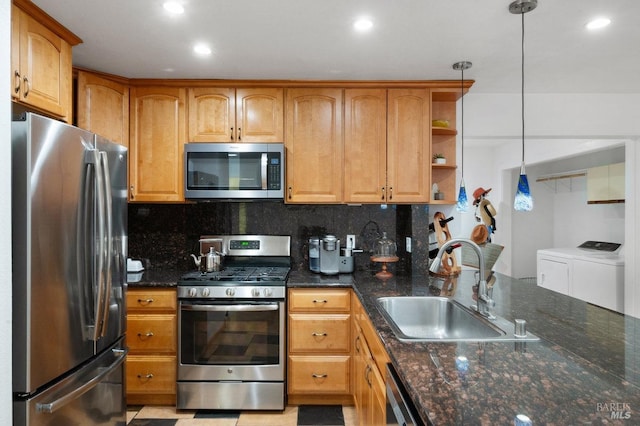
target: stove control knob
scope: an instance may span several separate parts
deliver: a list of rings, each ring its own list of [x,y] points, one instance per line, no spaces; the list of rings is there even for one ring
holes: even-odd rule
[[[252,291],[252,296],[255,297],[259,297],[260,295],[260,289],[258,288],[253,288]]]
[[[208,297],[210,294],[210,289],[207,287],[205,287],[202,291],[202,296],[204,297]]]
[[[189,288],[188,292],[188,296],[192,298],[196,297],[197,296],[197,292],[196,288]]]
[[[272,295],[272,290],[269,288],[265,288],[264,291],[264,295],[267,297],[271,297]]]
[[[235,294],[235,289],[233,288],[227,288],[225,292],[226,295],[230,297],[233,297]]]

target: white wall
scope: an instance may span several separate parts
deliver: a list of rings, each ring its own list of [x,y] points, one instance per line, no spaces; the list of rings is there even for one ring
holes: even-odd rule
[[[3,136],[0,145],[0,200],[4,200],[0,207],[0,271],[0,324],[0,377],[0,425],[12,425],[12,394],[11,379],[12,375],[11,354],[12,331],[11,300],[11,202],[11,160],[10,127],[11,116],[9,84],[4,84],[5,90],[0,97],[0,132]],[[0,0],[0,70],[4,70],[0,75],[10,76],[10,0]]]
[[[535,230],[544,224],[537,214],[515,212],[512,207],[516,181],[512,174],[520,166],[522,126],[520,116],[520,96],[509,94],[472,94],[473,89],[465,98],[465,153],[464,176],[468,195],[477,187],[492,188],[489,198],[498,211],[497,220],[498,229],[492,241],[506,246],[494,269],[508,275],[513,275],[513,249],[531,251],[537,238],[544,235]],[[640,133],[640,94],[617,95],[573,94],[525,95],[525,159],[528,171],[538,164],[623,145],[635,147]],[[635,259],[634,255],[640,253],[640,229],[634,225],[640,218],[636,192],[631,185],[627,188],[624,218],[626,231],[625,254],[628,259]],[[625,267],[625,297],[627,313],[640,317],[640,278],[640,271],[631,260]],[[468,213],[457,213],[453,207],[447,211],[458,218],[449,225],[453,235],[468,237],[472,228],[476,225],[472,207]],[[627,182],[640,187],[640,178],[635,171],[640,163],[640,152],[626,157]],[[513,239],[512,222],[526,233]],[[535,204],[536,193],[539,189],[529,175]]]

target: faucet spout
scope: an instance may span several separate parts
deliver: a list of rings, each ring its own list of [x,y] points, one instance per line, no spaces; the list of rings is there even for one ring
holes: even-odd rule
[[[476,243],[469,239],[461,238],[455,238],[447,241],[441,246],[436,256],[433,260],[428,270],[433,273],[437,273],[440,267],[443,255],[443,253],[455,244],[468,244],[474,251],[478,258],[479,273],[478,284],[478,293],[476,309],[478,313],[490,319],[495,319],[492,309],[495,305],[495,303],[491,297],[486,279],[484,256],[482,250]]]

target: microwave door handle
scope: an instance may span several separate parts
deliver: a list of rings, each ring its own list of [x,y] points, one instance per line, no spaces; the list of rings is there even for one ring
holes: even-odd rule
[[[267,188],[267,171],[268,157],[267,153],[262,153],[261,158],[261,180],[262,190],[266,190]]]

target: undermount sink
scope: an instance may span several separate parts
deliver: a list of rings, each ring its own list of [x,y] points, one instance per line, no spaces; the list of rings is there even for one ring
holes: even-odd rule
[[[382,297],[377,300],[381,312],[387,320],[399,340],[407,342],[445,342],[468,341],[534,341],[540,339],[534,335],[528,332],[525,337],[515,337],[514,332],[514,324],[504,318],[498,317],[493,321],[483,317],[476,312],[451,299],[445,297],[415,296],[399,296],[397,297]]]

